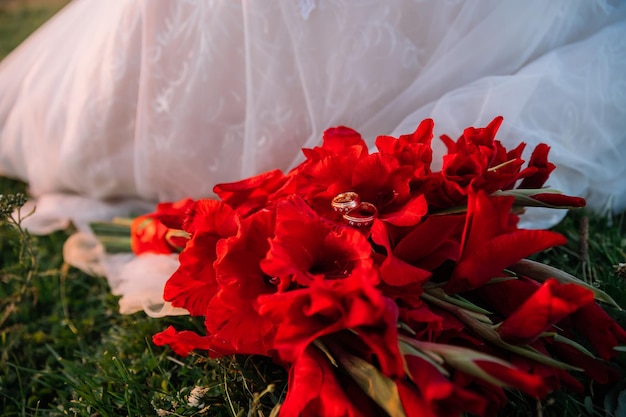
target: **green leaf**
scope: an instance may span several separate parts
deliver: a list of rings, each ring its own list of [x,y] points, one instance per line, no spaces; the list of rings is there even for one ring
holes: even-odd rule
[[[313,341],[313,344],[325,354],[329,361],[334,367],[338,367],[338,365],[335,359],[332,354],[323,342],[322,342],[318,339],[317,339]]]
[[[93,222],[89,224],[92,231],[107,253],[115,253],[132,252],[131,241],[131,231],[130,226],[132,222],[132,219],[126,218],[115,218],[109,222]]]
[[[402,405],[397,387],[394,381],[381,373],[377,368],[367,361],[344,352],[335,352],[335,355],[343,367],[365,393],[391,416],[398,417],[407,417]]]
[[[514,197],[514,205],[525,207],[542,207],[560,209],[566,209],[568,208],[575,209],[579,207],[555,206],[542,202],[531,197],[532,195],[539,194],[564,194],[557,190],[545,188],[547,189],[517,189],[502,191],[500,190],[493,193],[492,196],[510,196]]]
[[[425,352],[432,352],[442,357],[448,365],[463,372],[481,379],[499,387],[509,387],[510,385],[498,379],[481,368],[476,362],[479,361],[494,363],[511,369],[515,369],[514,365],[494,356],[479,352],[472,349],[458,346],[436,343],[413,340],[403,337],[401,339]]]
[[[455,313],[458,311],[463,311],[467,315],[473,318],[473,319],[484,323],[493,324],[490,318],[484,314],[480,312],[469,310],[461,306],[457,303],[453,303],[452,301],[432,295],[428,292],[425,292],[420,295],[421,298],[430,303],[438,306],[450,312]]]
[[[126,237],[120,236],[97,236],[98,241],[101,243],[107,253],[121,253],[132,252],[131,241],[130,236]]]
[[[406,341],[402,339],[398,341],[399,343],[400,352],[405,356],[412,355],[421,358],[432,365],[442,374],[449,377],[449,372],[444,368],[440,365],[445,362],[441,356],[433,352],[426,352],[422,351],[416,347]],[[407,371],[407,375],[411,376],[409,372]]]
[[[569,346],[573,347],[578,350],[582,353],[590,357],[595,359],[595,356],[587,349],[578,343],[573,340],[554,332],[547,332],[541,335],[544,337],[553,337],[554,341],[569,345]]]
[[[89,224],[91,229],[96,236],[130,236],[130,225],[113,222],[93,222]]]
[[[434,288],[426,290],[427,293],[442,300],[446,301],[452,304],[463,308],[467,310],[471,311],[485,315],[491,315],[492,313],[484,308],[480,307],[459,295],[457,294],[451,296],[445,293],[444,289],[438,288]]]

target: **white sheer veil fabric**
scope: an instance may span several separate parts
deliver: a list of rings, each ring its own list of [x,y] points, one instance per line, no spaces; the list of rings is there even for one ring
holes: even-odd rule
[[[175,258],[156,260],[105,256],[89,239],[88,221],[147,211],[158,201],[210,197],[215,183],[234,181],[274,168],[290,169],[302,160],[300,148],[318,146],[324,129],[342,124],[360,131],[371,146],[377,135],[411,133],[423,118],[434,118],[436,134],[460,135],[466,126],[484,126],[497,115],[505,116],[498,138],[509,147],[525,140],[528,152],[541,141],[551,145],[551,160],[558,165],[549,185],[565,192],[586,197],[591,207],[599,211],[623,211],[626,201],[626,2],[603,0],[491,0],[469,1],[443,0],[278,1],[184,0],[75,0],[0,64],[0,174],[27,180],[38,210],[27,225],[33,232],[45,233],[65,226],[70,219],[83,234],[66,244],[66,259],[80,267],[108,276],[113,291],[122,295],[122,312],[144,309],[151,314],[174,314],[172,310],[154,313],[160,308],[163,283],[176,266]],[[524,225],[546,227],[557,223],[564,213],[530,212]],[[444,152],[443,146],[435,140],[435,163]]]

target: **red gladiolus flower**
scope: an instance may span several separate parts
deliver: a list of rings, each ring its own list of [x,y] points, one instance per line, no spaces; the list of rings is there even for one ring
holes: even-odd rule
[[[418,223],[428,210],[423,196],[411,192],[410,183],[413,177],[414,166],[401,165],[395,155],[378,153],[369,155],[363,152],[354,152],[353,148],[346,148],[345,153],[330,154],[319,151],[305,162],[301,168],[295,170],[295,181],[297,185],[297,193],[305,199],[318,214],[330,218],[337,218],[331,208],[331,201],[337,194],[347,191],[353,191],[360,195],[361,201],[376,205],[380,219],[398,226],[410,226]]]
[[[558,352],[559,358],[567,363],[580,368],[584,370],[584,373],[600,384],[607,384],[619,381],[621,375],[617,370],[606,362],[584,353],[572,346],[567,344],[555,342],[551,346],[552,350]]]
[[[280,170],[273,170],[238,182],[219,184],[214,186],[213,190],[220,198],[225,203],[234,209],[243,217],[247,216],[265,207],[271,199],[273,194],[277,192],[287,183],[288,179]]]
[[[194,205],[194,199],[186,198],[173,203],[161,203],[157,204],[157,208],[154,214],[157,219],[166,226],[171,229],[182,230],[184,221],[187,213]]]
[[[200,200],[191,208],[183,226],[192,237],[179,257],[180,265],[178,269],[167,282],[164,289],[164,300],[172,302],[172,306],[186,308],[193,315],[204,316],[210,301],[216,293],[217,285],[213,263],[223,255],[217,253],[217,244],[220,240],[236,236],[239,230],[239,219],[235,212],[229,207],[220,202],[209,200]]]
[[[310,203],[315,210],[321,213],[327,210],[331,199],[337,194],[349,190],[352,168],[358,160],[368,156],[368,148],[358,132],[342,126],[325,130],[323,137],[323,146],[302,150],[307,159],[288,174],[293,177],[296,184],[298,194]]]
[[[419,192],[424,193],[431,208],[440,209],[451,208],[464,205],[470,189],[475,192],[482,190],[490,194],[496,191],[511,189],[522,175],[521,168],[524,162],[521,157],[525,144],[521,144],[513,150],[507,152],[500,142],[495,139],[495,135],[502,121],[502,117],[496,117],[486,128],[468,128],[456,142],[444,134],[441,138],[448,148],[448,154],[444,156],[442,170],[417,180],[414,188]],[[527,168],[524,173],[531,175]],[[537,168],[533,167],[532,173],[536,172]]]
[[[420,395],[427,406],[426,410],[431,415],[439,417],[455,417],[467,412],[477,415],[484,415],[487,405],[486,399],[472,392],[455,385],[430,363],[419,357],[406,354],[405,359],[410,378],[415,383],[415,387],[410,387],[406,384],[399,385],[400,394],[409,416],[413,415],[418,416],[417,411],[424,411],[423,407],[415,409],[415,405],[408,406],[405,402],[407,397],[411,397],[407,391],[419,391]]]
[[[496,116],[485,128],[479,128],[469,127],[465,129],[462,138],[459,139],[460,144],[467,148],[474,147],[481,148],[479,152],[488,155],[493,154],[495,138],[497,132],[503,121],[503,116]]]
[[[497,117],[484,128],[479,128],[469,127],[465,129],[462,136],[455,142],[446,135],[442,135],[441,139],[445,144],[448,149],[448,155],[457,155],[461,156],[472,157],[482,165],[485,169],[490,166],[497,154],[497,149],[495,136],[503,120],[501,116]],[[444,158],[444,167],[445,165],[445,156]]]
[[[438,417],[441,416],[434,411],[424,400],[410,383],[404,380],[396,380],[396,386],[403,408],[404,414],[408,417]],[[459,413],[454,416],[460,415]]]
[[[526,144],[522,143],[512,150],[508,152],[498,140],[494,141],[495,151],[489,166],[479,179],[475,180],[472,185],[475,190],[481,189],[490,194],[499,190],[505,190],[513,188],[516,182],[522,174],[521,168],[524,162],[521,158],[521,156]]]
[[[178,252],[182,250],[190,237],[185,232],[181,230],[184,216],[186,212],[193,204],[193,200],[189,199],[184,199],[174,203],[161,203],[157,205],[155,212],[134,218],[131,224],[131,246],[132,250],[135,254],[148,253],[160,253],[165,254]]]
[[[321,147],[316,147],[312,149],[303,149],[303,151],[308,161],[303,164],[318,162],[330,156],[343,156],[356,158],[358,159],[368,155],[368,150],[367,145],[359,133],[352,129],[344,126],[338,126],[340,127],[330,128],[325,131],[323,135],[323,143]]]
[[[412,195],[410,185],[413,175],[413,168],[401,165],[394,156],[377,153],[362,159],[354,167],[350,189],[354,191],[361,196],[362,201],[367,201],[377,206],[380,219],[397,226],[412,226],[418,223],[427,212],[428,208],[425,198],[421,195]]]
[[[510,317],[517,309],[539,289],[541,284],[536,281],[523,277],[519,277],[516,279],[512,279],[485,285],[472,292],[473,296],[477,299],[484,308],[502,318]],[[508,294],[504,298],[502,294]]]
[[[462,189],[466,189],[473,181],[475,179],[481,176],[486,170],[488,166],[488,161],[485,155],[479,154],[466,154],[457,153],[445,155],[443,158],[442,174],[446,180],[458,184]]]
[[[269,355],[273,347],[274,325],[267,317],[258,314],[258,296],[277,292],[276,286],[270,282],[270,277],[264,274],[259,266],[269,247],[269,239],[273,236],[275,221],[275,213],[263,209],[242,220],[240,231],[236,238],[223,240],[218,243],[218,252],[223,252],[224,256],[214,264],[218,287],[217,294],[210,300],[206,312],[205,324],[207,331],[215,340],[230,345],[237,354],[256,354]]]
[[[540,202],[542,206],[547,206],[557,208],[578,208],[586,206],[586,200],[580,197],[572,196],[565,195],[560,193],[539,193],[528,196],[531,198]]]
[[[612,348],[621,345],[626,345],[626,331],[621,327],[597,304],[592,303],[583,307],[571,316],[571,322],[577,332],[583,335],[590,343],[602,359],[608,360],[615,357],[618,352]]]
[[[280,409],[279,417],[372,417],[376,415],[370,401],[362,394],[359,399],[366,402],[357,402],[355,398],[346,392],[346,384],[340,383],[326,357],[320,351],[313,347],[309,347],[298,357],[290,368],[287,395]]]
[[[436,172],[419,180],[414,181],[417,192],[424,195],[428,204],[429,208],[434,210],[458,207],[463,205],[467,197],[467,192],[466,188],[453,181],[447,179],[442,172]]]
[[[413,171],[413,177],[418,178],[431,173],[430,168],[432,160],[432,153],[431,144],[433,136],[433,130],[434,124],[431,119],[424,119],[413,134],[407,135],[402,135],[397,139],[390,136],[379,136],[376,140],[376,146],[381,154],[389,154],[394,156],[401,165],[407,165],[412,167]]]
[[[167,234],[170,229],[158,221],[151,215],[145,215],[134,218],[131,224],[131,247],[133,252],[137,255],[144,253],[153,253],[168,254],[177,251],[166,239]]]
[[[406,324],[415,334],[415,338],[419,340],[432,341],[438,337],[444,329],[444,324],[445,318],[432,311],[432,309],[422,301],[421,304],[407,308],[400,308],[399,313],[400,321]],[[462,330],[464,326],[460,325],[460,330]]]
[[[346,149],[345,154],[328,154],[320,151],[312,156],[308,154],[308,160],[290,173],[298,195],[302,197],[319,215],[330,218],[337,218],[336,214],[332,211],[331,204],[332,199],[338,194],[352,189],[353,169],[361,159],[367,157],[367,153],[353,150],[362,148],[356,145]]]
[[[270,248],[266,258],[261,263],[261,268],[267,275],[276,278],[279,291],[285,291],[293,283],[306,286],[318,276],[328,279],[346,278],[357,267],[372,267],[371,246],[363,234],[355,229],[346,227],[339,228],[320,217],[298,196],[282,200],[277,207],[275,236],[270,243]]]
[[[460,215],[429,216],[417,225],[397,243],[393,250],[394,255],[405,262],[428,271],[432,271],[448,260],[457,261],[460,250],[460,240],[465,220],[465,214]]]
[[[416,296],[422,293],[422,284],[430,278],[432,274],[431,272],[414,266],[396,257],[393,252],[385,224],[380,221],[375,221],[371,231],[371,237],[374,243],[386,250],[382,262],[379,266],[382,281],[391,286],[398,287],[411,287],[412,291],[412,296]]]
[[[509,317],[498,327],[498,332],[504,341],[516,344],[527,344],[533,342],[545,331],[565,317],[582,307],[594,301],[593,293],[585,288],[572,284],[559,284],[555,279],[549,279],[530,297]]]
[[[514,198],[504,197],[490,197],[483,192],[469,194],[467,218],[463,240],[461,257],[448,283],[444,288],[447,293],[452,293],[477,288],[502,273],[503,269],[532,254],[550,247],[566,243],[566,239],[562,235],[549,231],[516,229],[516,217],[510,213]]]
[[[377,357],[381,365],[382,372],[389,376],[402,375],[404,371],[401,356],[398,349],[397,328],[398,309],[395,303],[381,294],[374,286],[378,279],[376,272],[370,268],[354,269],[351,275],[344,279],[328,280],[318,275],[310,283],[309,287],[259,297],[259,313],[270,317],[277,326],[275,346],[282,360],[289,362],[296,360],[315,339],[349,329],[355,331],[368,347]]]
[[[537,398],[545,397],[551,390],[549,386],[538,376],[526,373],[521,370],[501,365],[497,363],[489,361],[476,361],[476,363],[480,368],[491,376],[506,384],[519,389],[528,395]]]
[[[548,161],[548,155],[550,148],[548,145],[542,143],[535,148],[532,154],[525,175],[525,177],[519,186],[519,188],[526,189],[539,189],[544,185],[551,173],[556,167],[556,166]]]

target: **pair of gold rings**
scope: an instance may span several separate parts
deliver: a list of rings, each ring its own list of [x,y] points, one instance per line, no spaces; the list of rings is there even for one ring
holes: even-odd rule
[[[349,226],[364,228],[371,226],[378,214],[378,210],[373,204],[366,202],[362,202],[358,194],[352,191],[341,193],[334,197],[331,203],[333,210],[343,216]]]

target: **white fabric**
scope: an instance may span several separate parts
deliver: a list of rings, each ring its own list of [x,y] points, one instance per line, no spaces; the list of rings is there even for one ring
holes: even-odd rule
[[[591,207],[599,211],[622,211],[626,206],[626,2],[602,0],[387,0],[310,0],[244,1],[222,0],[75,0],[0,64],[0,174],[27,180],[40,212],[48,219],[29,226],[34,233],[48,221],[51,228],[62,218],[106,217],[131,211],[126,200],[154,202],[185,197],[210,197],[213,184],[237,180],[273,168],[289,169],[301,161],[300,148],[317,146],[325,128],[344,124],[361,132],[371,145],[377,135],[410,133],[426,116],[435,119],[436,133],[457,137],[465,126],[484,126],[497,114],[505,117],[498,139],[510,147],[523,140],[531,147],[542,141],[552,146],[551,159],[559,166],[549,185],[568,193],[587,197]],[[564,213],[535,212],[525,223],[541,228],[556,223]],[[81,207],[72,206],[72,195],[81,195]],[[444,150],[436,140],[436,162]],[[47,198],[54,193],[68,198]]]
[[[178,266],[178,255],[143,254],[137,257],[130,253],[112,254],[106,254],[103,247],[92,233],[78,232],[69,237],[63,248],[63,255],[66,262],[75,267],[91,275],[107,277],[113,294],[121,297],[119,300],[120,314],[131,314],[143,309],[150,317],[158,317],[189,314],[186,310],[174,307],[169,303],[164,301],[162,295],[165,283]]]

